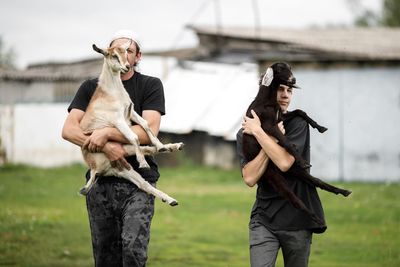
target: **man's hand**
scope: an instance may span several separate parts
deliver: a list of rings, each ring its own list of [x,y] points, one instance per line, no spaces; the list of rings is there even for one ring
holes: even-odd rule
[[[108,128],[102,128],[100,129],[96,129],[92,132],[85,132],[85,134],[90,136],[86,139],[86,140],[82,146],[84,148],[93,153],[100,152],[104,149],[103,148],[109,139],[108,138]]]
[[[253,115],[253,118],[252,118],[245,116],[242,125],[243,133],[253,135],[255,131],[262,129],[260,120],[256,113],[255,114],[254,110],[251,110],[251,114]]]
[[[131,168],[130,164],[126,161],[125,156],[127,156],[127,154],[123,147],[120,143],[116,142],[107,142],[103,147],[102,153],[103,151],[104,153],[110,161],[113,168],[116,168],[122,171],[124,169],[130,170]]]
[[[278,126],[279,130],[281,131],[284,136],[285,134],[285,129],[283,123],[283,121],[282,121],[280,122],[279,122],[277,126]]]
[[[242,124],[243,132],[244,133],[252,135],[254,135],[255,132],[259,130],[263,130],[261,127],[261,123],[259,118],[255,112],[253,111],[255,110],[251,110],[251,114],[253,115],[253,118],[250,118],[246,116],[245,115],[244,120]],[[282,121],[277,124],[277,126],[284,136],[285,134],[285,129],[283,123],[283,121]],[[270,136],[275,142],[279,142],[278,141],[275,137]]]

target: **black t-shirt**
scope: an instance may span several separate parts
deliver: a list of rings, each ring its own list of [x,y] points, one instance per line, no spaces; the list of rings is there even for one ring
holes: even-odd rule
[[[284,198],[279,195],[271,186],[262,186],[259,182],[257,190],[257,196],[251,212],[251,221],[256,221],[261,223],[271,230],[302,230],[307,229],[317,233],[323,233],[327,228],[325,224],[319,225],[314,222],[307,213],[296,208]],[[284,121],[284,126],[286,131],[285,135],[289,142],[295,144],[296,148],[300,154],[305,160],[310,161],[310,145],[309,128],[307,123],[302,117],[294,117]],[[286,173],[282,173],[285,178],[287,183],[290,188],[304,203],[308,208],[324,221],[324,212],[316,188],[295,177],[291,177]],[[243,133],[241,128],[237,134],[237,151],[240,161],[241,169],[248,163],[243,155],[242,144]]]
[[[165,113],[165,103],[163,87],[160,79],[142,74],[137,72],[128,80],[122,82],[134,105],[134,109],[141,117],[144,110],[154,110],[159,111],[163,116]],[[68,108],[69,113],[73,108],[85,111],[97,86],[98,78],[87,80],[82,83],[70,105]],[[159,177],[158,167],[154,157],[150,156],[145,157],[151,168],[147,170],[138,168],[139,165],[136,159],[136,156],[128,156],[127,160],[137,172],[141,174],[144,179],[150,182],[156,182]],[[99,179],[100,182],[116,181],[110,177],[106,179]],[[125,180],[117,178],[117,181],[125,181]]]

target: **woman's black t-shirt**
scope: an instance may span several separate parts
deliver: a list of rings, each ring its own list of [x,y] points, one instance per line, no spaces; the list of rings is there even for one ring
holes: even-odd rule
[[[144,110],[157,110],[161,115],[165,115],[165,100],[162,82],[157,78],[145,75],[138,72],[135,72],[133,76],[128,80],[122,82],[134,105],[134,109],[141,117]],[[84,81],[78,90],[68,109],[68,113],[73,109],[77,109],[85,111],[97,86],[98,78],[97,78]],[[159,177],[158,167],[154,157],[150,156],[145,157],[151,169],[138,169],[139,164],[136,159],[136,156],[130,156],[126,159],[136,171],[141,174],[144,179],[153,183],[157,181]],[[99,182],[118,181],[125,181],[124,179],[107,177],[107,179],[99,179]]]

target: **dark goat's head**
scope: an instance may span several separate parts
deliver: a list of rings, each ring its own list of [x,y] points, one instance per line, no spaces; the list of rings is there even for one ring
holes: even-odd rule
[[[299,88],[296,84],[296,80],[292,73],[291,68],[289,64],[284,62],[278,62],[273,64],[272,64],[262,76],[259,82],[260,87],[254,103],[254,105],[271,105],[279,107],[277,100],[277,92],[280,85],[285,85],[290,87]]]
[[[293,75],[291,70],[291,66],[288,63],[284,62],[278,62],[273,64],[269,67],[272,69],[273,73],[273,78],[271,83],[269,87],[274,90],[276,91],[280,84],[286,85],[290,87],[299,88],[296,84],[296,79]],[[260,83],[261,85],[261,81],[260,79]]]

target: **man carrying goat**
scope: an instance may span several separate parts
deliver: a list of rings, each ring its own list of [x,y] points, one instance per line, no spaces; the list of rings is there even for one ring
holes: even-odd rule
[[[86,196],[92,239],[94,258],[96,266],[145,266],[147,259],[147,248],[149,240],[150,226],[154,211],[154,196],[146,193],[129,181],[118,177],[99,177]],[[109,127],[94,130],[90,133],[83,132],[80,125],[90,101],[97,87],[98,79],[92,79],[86,81],[81,85],[68,109],[69,113],[65,122],[62,134],[63,138],[92,152],[103,152],[111,162],[112,167],[120,169],[128,169],[132,167],[137,172],[148,182],[154,186],[159,177],[158,167],[152,155],[144,157],[151,168],[140,168],[135,155],[128,156],[122,145],[130,142],[117,128]],[[158,78],[147,76],[135,71],[135,67],[141,59],[140,45],[132,32],[127,30],[120,30],[111,38],[110,47],[119,47],[130,41],[130,45],[127,49],[127,55],[130,66],[129,70],[121,74],[122,83],[134,105],[134,110],[147,121],[149,127],[156,136],[159,131],[161,116],[165,114],[165,103],[162,83]],[[130,128],[138,136],[140,144],[151,144],[149,137],[143,128],[138,125],[134,125]],[[90,176],[89,171],[86,176]]]
[[[327,228],[324,217],[322,205],[315,187],[290,171],[297,164],[296,159],[273,135],[269,134],[262,128],[265,123],[265,110],[270,111],[272,106],[280,111],[267,114],[274,116],[279,113],[288,114],[288,107],[292,100],[293,88],[297,88],[296,81],[293,75],[289,63],[279,62],[270,66],[260,80],[259,93],[250,108],[251,114],[246,114],[241,128],[237,134],[237,149],[240,160],[242,174],[244,182],[251,187],[257,184],[257,190],[256,199],[251,212],[249,227],[250,261],[252,267],[274,267],[279,250],[281,247],[285,267],[304,267],[308,266],[312,237],[313,233],[323,233]],[[283,117],[283,121],[278,124],[276,130],[281,132],[289,143],[295,145],[296,152],[308,163],[310,159],[310,137],[308,121],[301,116]],[[290,202],[285,194],[281,194],[283,185],[297,195],[303,204],[319,220],[313,220],[310,214],[301,209],[297,208]],[[253,159],[248,159],[245,154],[250,150],[245,141],[250,137],[253,137],[257,145]],[[277,180],[272,178],[271,167],[281,172],[279,179],[280,184],[267,182]]]

